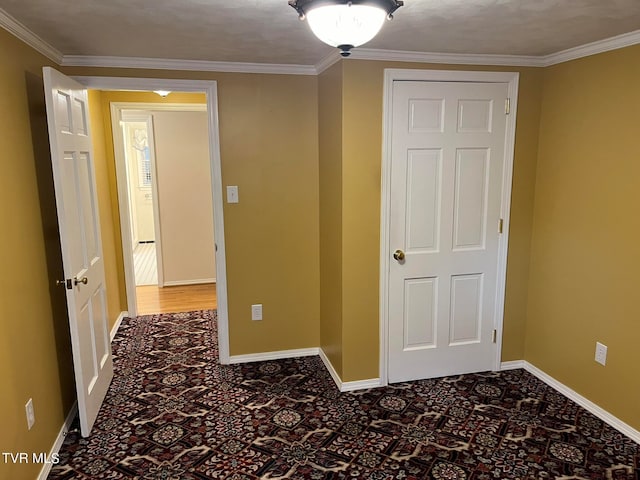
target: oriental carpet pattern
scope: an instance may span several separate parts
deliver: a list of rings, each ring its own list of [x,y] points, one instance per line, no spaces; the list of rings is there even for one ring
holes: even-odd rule
[[[441,479],[445,480],[546,479],[640,479],[640,446],[523,370],[466,375],[412,382],[349,393],[339,392],[318,356],[226,366],[217,363],[216,311],[201,311],[188,313],[152,315],[125,319],[113,343],[115,376],[90,437],[83,440],[76,431],[68,435],[60,452],[61,463],[53,467],[49,479],[239,480],[260,479]]]

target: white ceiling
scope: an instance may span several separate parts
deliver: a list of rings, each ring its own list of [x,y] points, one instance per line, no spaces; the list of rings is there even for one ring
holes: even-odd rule
[[[1,8],[64,55],[139,57],[188,60],[310,65],[316,64],[334,50],[316,39],[285,0],[0,0]],[[386,24],[380,34],[365,47],[374,49],[469,54],[530,55],[541,56],[640,29],[640,0],[405,0],[405,5],[396,12],[394,20]]]

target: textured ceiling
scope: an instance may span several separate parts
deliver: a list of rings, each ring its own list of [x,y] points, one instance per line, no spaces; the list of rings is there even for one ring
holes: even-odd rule
[[[283,0],[0,0],[0,7],[36,34],[65,55],[89,55],[286,64],[315,64],[333,50],[312,36],[305,22],[298,21],[295,11]],[[386,24],[381,32],[366,48],[423,52],[480,54],[544,55],[640,29],[640,0],[405,0],[405,6],[398,10],[393,21]]]

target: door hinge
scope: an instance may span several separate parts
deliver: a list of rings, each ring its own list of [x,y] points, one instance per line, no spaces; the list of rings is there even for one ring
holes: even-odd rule
[[[502,218],[500,219],[499,220],[499,226],[498,231],[499,229],[499,234],[502,234],[503,232],[503,228],[504,222]]]
[[[64,280],[56,280],[56,285],[59,286],[63,286],[67,289],[69,290],[73,289],[72,279],[66,279]]]
[[[510,114],[510,98],[506,98],[505,103],[505,114],[508,115]]]
[[[495,343],[497,342],[497,331],[495,328],[492,333],[492,343],[496,344]]]

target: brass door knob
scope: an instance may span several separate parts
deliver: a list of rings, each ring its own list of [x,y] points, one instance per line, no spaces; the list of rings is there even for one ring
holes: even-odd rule
[[[402,250],[398,249],[393,253],[393,258],[397,261],[403,261],[405,258],[405,254]]]
[[[85,285],[88,284],[88,279],[86,276],[79,279],[77,277],[75,278],[74,279],[74,284],[77,285],[81,283]]]

